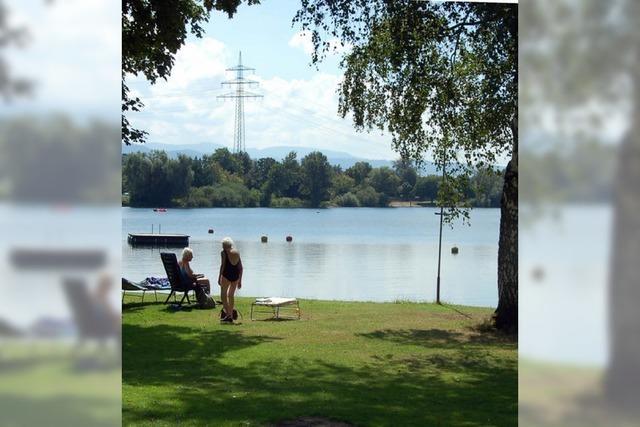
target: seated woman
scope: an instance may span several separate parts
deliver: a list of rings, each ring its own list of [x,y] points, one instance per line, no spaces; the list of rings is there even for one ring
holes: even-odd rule
[[[197,274],[193,272],[190,266],[190,263],[193,259],[193,252],[191,248],[187,247],[183,249],[181,259],[178,263],[180,269],[180,273],[183,281],[187,283],[196,283],[200,286],[210,295],[210,283],[209,279],[202,274]]]
[[[242,288],[242,280],[243,268],[239,253],[230,237],[225,237],[222,241],[221,263],[218,283],[221,288],[221,297],[225,316],[221,321],[233,323],[234,301],[235,290]]]

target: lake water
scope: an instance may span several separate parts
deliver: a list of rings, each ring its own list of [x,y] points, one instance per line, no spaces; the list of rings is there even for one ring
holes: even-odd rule
[[[171,209],[161,214],[149,209],[122,208],[123,277],[139,281],[149,276],[165,276],[159,253],[168,249],[152,248],[133,248],[127,242],[127,233],[157,231],[160,226],[163,233],[182,233],[190,235],[190,245],[196,254],[192,263],[194,271],[204,273],[215,282],[219,271],[221,239],[227,235],[233,238],[241,254],[245,271],[240,296],[288,296],[301,298],[370,301],[392,301],[397,300],[434,301],[436,293],[439,218],[434,208],[342,208],[315,210],[311,209]],[[444,227],[441,281],[441,299],[447,302],[466,305],[495,307],[497,303],[497,256],[500,213],[498,209],[476,209],[471,212],[471,226],[456,224],[454,228]],[[450,254],[454,245],[459,247],[459,255]],[[268,235],[268,244],[259,242],[262,235]],[[285,241],[287,234],[293,237],[292,244]],[[214,229],[214,234],[208,234],[208,228]],[[181,248],[172,248],[178,255]]]

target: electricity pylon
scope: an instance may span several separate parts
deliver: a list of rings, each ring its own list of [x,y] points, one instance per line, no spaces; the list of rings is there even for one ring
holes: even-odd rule
[[[257,99],[264,96],[246,90],[244,86],[258,85],[258,82],[245,79],[244,73],[254,71],[256,69],[243,66],[241,53],[240,51],[238,65],[231,68],[226,69],[226,71],[236,71],[236,79],[222,82],[222,86],[229,85],[229,87],[236,87],[235,91],[222,95],[217,96],[218,99],[235,99],[235,116],[234,143],[233,152],[236,153],[246,151],[245,142],[244,103],[244,99],[248,98]]]

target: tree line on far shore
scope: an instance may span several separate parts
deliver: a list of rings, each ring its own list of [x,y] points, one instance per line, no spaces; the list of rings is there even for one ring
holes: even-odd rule
[[[408,161],[396,160],[391,167],[373,168],[368,162],[359,162],[344,170],[339,166],[331,165],[324,154],[317,151],[309,154],[298,161],[296,152],[291,151],[281,162],[271,158],[251,159],[247,153],[231,153],[227,148],[220,148],[212,154],[194,158],[184,155],[172,158],[163,151],[123,154],[123,205],[135,207],[321,207],[386,207],[393,201],[410,201],[434,204],[441,189],[442,177],[437,175],[421,176],[415,164]],[[502,173],[488,168],[481,168],[468,178],[462,191],[465,205],[480,207],[499,207],[502,188]]]

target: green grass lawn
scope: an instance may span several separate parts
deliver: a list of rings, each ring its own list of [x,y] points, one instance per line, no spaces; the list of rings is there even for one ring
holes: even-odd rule
[[[219,324],[217,310],[170,311],[160,303],[139,304],[139,298],[130,297],[123,306],[123,425],[269,425],[284,420],[307,416],[321,417],[360,425],[429,426],[512,426],[517,424],[517,343],[513,340],[480,327],[491,314],[491,309],[406,303],[357,303],[301,300],[302,319],[298,321],[249,321],[248,316],[251,298],[238,299],[238,307],[246,318],[238,325]]]
[[[639,426],[640,410],[635,407],[622,408],[614,404],[607,398],[604,387],[606,369],[529,360],[520,360],[519,367],[519,426],[526,427],[635,427]]]
[[[72,343],[33,343],[16,341],[8,344],[4,341],[0,346],[0,426],[100,426],[109,427],[121,424],[121,377],[119,360],[114,347],[101,348],[87,347],[78,348]]]

